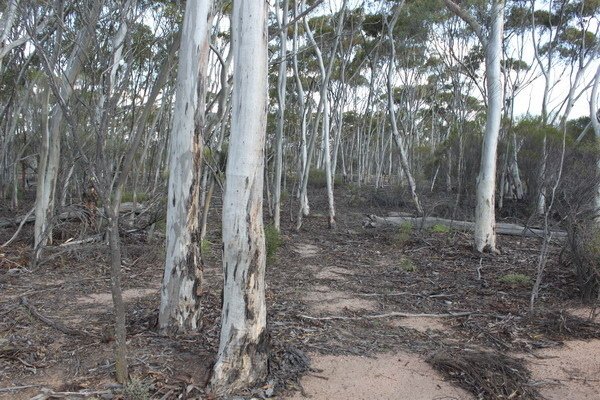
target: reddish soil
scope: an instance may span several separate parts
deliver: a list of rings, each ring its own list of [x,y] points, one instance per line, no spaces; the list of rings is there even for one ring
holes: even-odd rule
[[[271,375],[266,385],[241,395],[260,398],[269,395],[298,399],[304,394],[317,399],[359,398],[464,399],[477,398],[483,389],[469,386],[466,373],[450,373],[434,364],[432,355],[447,351],[511,354],[529,373],[523,375],[523,391],[517,391],[509,398],[587,399],[600,398],[599,380],[600,326],[583,319],[573,270],[559,263],[560,243],[553,243],[536,313],[529,313],[530,282],[534,279],[541,241],[535,238],[499,237],[501,255],[483,255],[473,252],[468,234],[455,232],[439,233],[413,231],[405,238],[392,228],[362,228],[365,213],[384,215],[398,209],[373,205],[366,195],[357,200],[355,190],[338,189],[338,230],[328,231],[322,190],[312,192],[311,215],[298,233],[289,221],[283,225],[283,244],[267,271],[267,296],[272,347]],[[59,392],[114,391],[121,397],[113,381],[111,311],[107,247],[100,242],[69,250],[57,247],[46,250],[47,261],[33,269],[28,266],[32,226],[27,226],[17,242],[0,250],[0,399],[29,399],[47,389]],[[209,398],[205,388],[218,345],[221,280],[219,253],[218,212],[213,212],[209,239],[213,245],[206,256],[204,313],[198,334],[165,338],[155,333],[163,255],[161,236],[149,238],[144,231],[123,235],[124,290],[128,313],[128,340],[131,374],[157,398]],[[80,334],[65,334],[37,318],[19,301],[23,297],[43,316]],[[75,223],[57,227],[57,243],[78,236],[82,227]],[[471,313],[464,316],[403,318],[383,315],[396,312],[422,314]],[[531,281],[520,284],[503,283],[501,277],[517,273],[527,275]],[[14,228],[0,230],[0,244],[12,235]],[[306,353],[312,360],[311,369],[298,360]],[[6,210],[0,212],[0,218],[16,214]],[[8,389],[31,385],[35,387],[12,390]]]

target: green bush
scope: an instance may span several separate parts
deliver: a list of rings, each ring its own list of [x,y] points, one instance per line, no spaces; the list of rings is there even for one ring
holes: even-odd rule
[[[325,171],[320,169],[311,169],[309,173],[308,185],[315,188],[325,188],[327,185],[327,180]],[[341,186],[343,182],[340,176],[335,176],[333,182],[335,186]]]
[[[266,253],[267,263],[271,263],[274,259],[278,250],[283,243],[280,232],[275,228],[273,224],[267,224],[264,229],[265,233]]]
[[[406,257],[402,257],[399,262],[399,266],[403,271],[408,272],[414,272],[418,271],[416,266],[410,258]]]
[[[280,199],[281,203],[286,203],[288,201],[289,197],[289,192],[286,190],[282,190],[281,193],[281,197]]]
[[[450,232],[450,228],[447,226],[443,224],[434,224],[430,229],[430,230],[432,233],[436,233],[445,234]]]
[[[133,379],[124,386],[123,393],[125,400],[150,400],[150,394],[149,385],[141,381]]]
[[[532,279],[528,276],[523,274],[517,273],[510,273],[512,274],[507,274],[500,277],[499,281],[503,283],[515,286],[526,286],[530,284],[531,280]]]
[[[121,202],[124,203],[133,202],[133,192],[125,191],[122,193]],[[144,202],[148,200],[149,198],[148,194],[138,192],[136,195],[136,201],[139,202]]]
[[[166,234],[166,219],[161,219],[155,222],[155,229],[160,232],[164,234]]]
[[[403,222],[399,227],[396,236],[398,243],[402,245],[406,243],[411,239],[413,226],[410,222]]]
[[[201,250],[201,254],[206,255],[210,252],[212,245],[212,243],[205,239],[204,238],[201,242],[201,247],[200,245]]]

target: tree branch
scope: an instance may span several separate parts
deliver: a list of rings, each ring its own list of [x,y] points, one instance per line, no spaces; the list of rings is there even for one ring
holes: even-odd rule
[[[487,39],[483,32],[482,26],[480,25],[472,15],[467,12],[456,3],[452,0],[444,0],[445,3],[448,9],[455,14],[469,25],[473,30],[479,39],[482,45],[485,47],[487,46]]]

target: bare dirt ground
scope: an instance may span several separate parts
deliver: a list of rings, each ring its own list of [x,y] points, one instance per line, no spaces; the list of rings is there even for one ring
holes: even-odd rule
[[[541,243],[537,238],[499,237],[501,255],[480,255],[472,250],[469,234],[411,230],[400,235],[397,228],[363,228],[364,214],[384,215],[398,209],[357,202],[353,191],[338,190],[338,228],[334,232],[327,229],[322,191],[312,191],[312,213],[299,233],[289,221],[283,224],[283,245],[267,270],[267,296],[272,347],[268,384],[241,395],[251,397],[334,399],[473,399],[595,399],[600,398],[600,326],[585,318],[588,314],[579,301],[573,271],[559,262],[560,245],[554,243],[535,313],[529,312],[529,297]],[[106,246],[99,242],[74,249],[54,248],[47,251],[47,261],[33,269],[29,267],[29,245],[32,233],[28,225],[18,241],[0,251],[0,399],[29,399],[41,393],[95,391],[97,396],[123,397],[112,377],[112,316]],[[196,335],[162,337],[155,332],[163,260],[162,239],[139,232],[124,235],[124,293],[128,308],[128,339],[131,374],[156,399],[211,398],[205,388],[218,344],[221,280],[219,253],[219,213],[215,211],[209,239],[213,244],[206,256],[203,326]],[[78,224],[65,224],[56,229],[57,244],[79,234]],[[507,283],[505,276],[518,273],[530,277],[527,282]],[[0,231],[0,244],[13,235],[14,227]],[[16,214],[3,209],[0,218]],[[53,322],[42,322],[36,313]]]

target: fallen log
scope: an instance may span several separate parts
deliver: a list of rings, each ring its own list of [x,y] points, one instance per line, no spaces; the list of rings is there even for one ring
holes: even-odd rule
[[[15,227],[25,223],[31,223],[35,221],[35,216],[30,212],[26,215],[13,218],[8,218],[0,220],[0,228]],[[74,211],[63,212],[56,217],[58,221],[81,220],[83,211],[84,212],[88,211],[80,205],[75,205],[71,207]],[[121,204],[119,211],[122,213],[129,213],[133,212],[140,213],[145,210],[144,205],[137,203],[134,210],[133,203],[129,202]]]
[[[416,313],[394,312],[390,312],[390,313],[367,315],[353,317],[343,316],[332,316],[316,317],[302,314],[298,314],[298,317],[305,319],[322,321],[333,320],[350,320],[373,319],[379,319],[399,317],[402,318],[452,318],[468,316],[475,314],[474,312],[453,312],[437,314],[425,313]]]
[[[475,227],[474,222],[453,220],[434,217],[417,217],[399,216],[381,217],[374,215],[368,215],[366,220],[364,226],[377,228],[376,227],[388,225],[398,225],[409,224],[417,229],[430,228],[436,225],[444,225],[451,229],[462,231],[474,231]],[[531,237],[544,237],[545,234],[543,229],[533,228],[511,223],[497,223],[495,229],[497,234],[505,235]],[[549,232],[553,238],[566,238],[567,234],[566,231],[554,230]]]
[[[20,304],[24,306],[31,314],[33,316],[45,324],[67,335],[88,337],[92,336],[87,332],[82,330],[74,329],[67,327],[60,322],[54,321],[47,317],[41,314],[33,305],[28,302],[27,298],[21,296],[19,299]]]

